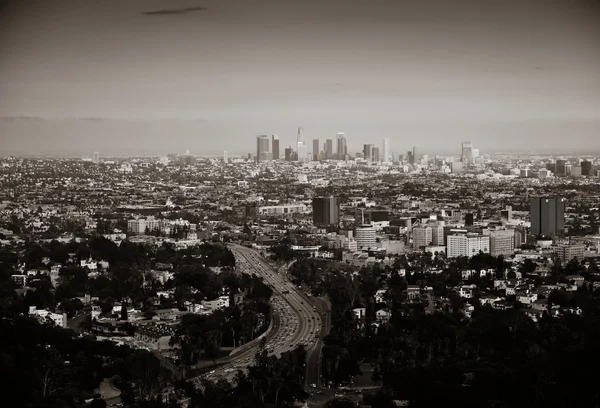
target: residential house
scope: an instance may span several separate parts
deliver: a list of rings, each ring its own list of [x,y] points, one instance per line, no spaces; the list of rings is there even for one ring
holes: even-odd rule
[[[376,311],[376,320],[381,323],[385,323],[388,322],[391,316],[391,314],[388,310],[384,309],[383,309]]]
[[[467,299],[473,298],[474,296],[474,289],[477,287],[474,285],[461,285],[459,288],[458,292],[460,296],[461,297]]]

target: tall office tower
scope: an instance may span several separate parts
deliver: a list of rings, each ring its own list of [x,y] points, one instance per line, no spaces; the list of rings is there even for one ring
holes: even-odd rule
[[[339,197],[331,196],[326,197],[316,197],[312,199],[313,215],[313,224],[321,226],[334,225],[338,225],[339,223],[340,204]]]
[[[474,214],[472,213],[466,213],[465,216],[465,226],[473,226],[474,224]]]
[[[581,175],[584,176],[590,176],[591,174],[592,167],[592,163],[589,161],[585,160],[581,162]]]
[[[412,152],[413,163],[418,165],[420,157],[417,150],[416,146],[414,146]]]
[[[467,142],[462,142],[461,149],[461,162],[464,164],[472,164],[474,163],[473,150],[473,143],[466,141]]]
[[[226,164],[228,161],[228,151],[225,150],[223,153],[223,160]]]
[[[401,160],[400,158],[400,154],[397,152],[393,152],[392,155],[392,162],[395,163],[399,162]]]
[[[319,139],[313,139],[313,143],[312,154],[314,162],[319,160],[320,145],[319,147]]]
[[[248,153],[247,158],[248,160],[252,160],[252,153]]]
[[[414,160],[412,151],[407,151],[407,160],[408,164],[414,164]]]
[[[514,252],[515,236],[514,230],[511,229],[507,230],[493,230],[489,232],[490,240],[490,254],[496,257],[500,255],[507,257],[513,255]]]
[[[370,162],[371,160],[372,162],[372,153],[373,145],[371,144],[364,144],[363,149],[363,155],[364,159]]]
[[[380,160],[380,152],[378,147],[373,146],[372,149],[372,161],[375,162],[379,162]]]
[[[571,166],[569,174],[572,176],[582,176],[583,174],[582,166]]]
[[[297,156],[297,161],[304,162],[307,160],[307,151],[303,136],[303,129],[300,127],[298,127],[297,142],[297,148],[296,152]]]
[[[345,133],[341,132],[338,132],[336,136],[336,144],[337,150],[336,152],[338,161],[339,160],[346,160],[347,152],[347,141],[345,137]]]
[[[326,139],[325,149],[326,159],[329,160],[334,159],[333,152],[333,140],[331,139]]]
[[[374,227],[369,224],[364,225],[360,225],[356,227],[355,234],[355,239],[359,248],[364,248],[362,247],[370,248],[376,246],[376,232]]]
[[[306,162],[308,159],[307,150],[306,146],[304,142],[300,143],[299,142],[296,153],[296,157],[297,161],[302,162]]]
[[[383,138],[382,141],[381,157],[381,161],[385,163],[388,163],[390,159],[389,156],[390,155],[389,148],[389,139],[387,138]]]
[[[94,164],[98,164],[100,161],[100,159],[99,152],[94,152],[92,156],[92,161]]]
[[[448,258],[453,258],[462,256],[471,257],[478,254],[480,252],[489,253],[490,243],[490,237],[485,235],[469,234],[456,234],[447,236],[447,254]]]
[[[479,149],[473,148],[472,151],[473,161],[475,162],[476,160],[479,156]]]
[[[267,135],[261,135],[257,137],[257,162],[263,161],[267,161],[272,159],[272,153],[270,149],[270,137]]]
[[[531,226],[531,235],[555,236],[561,234],[564,230],[564,221],[565,199],[560,197],[533,197],[531,200],[530,212]]]
[[[427,226],[420,226],[412,229],[413,237],[413,248],[418,249],[424,248],[430,246],[432,242],[432,231],[431,227]]]
[[[557,160],[556,161],[556,169],[555,174],[558,176],[564,176],[567,174],[566,171],[566,161],[564,160],[559,160],[561,159]]]
[[[501,220],[501,224],[504,225],[505,225],[511,222],[512,220],[512,206],[507,206],[505,210],[501,210],[500,212]]]
[[[437,246],[444,246],[444,226],[440,224],[439,225],[435,225],[431,226],[432,232],[432,245]]]
[[[285,161],[292,161],[293,148],[291,146],[289,147],[284,149]]]
[[[280,158],[280,140],[278,135],[272,135],[272,159],[275,160],[279,160]]]
[[[421,162],[421,164],[426,165],[430,164],[429,163],[429,156],[427,155],[422,155]]]

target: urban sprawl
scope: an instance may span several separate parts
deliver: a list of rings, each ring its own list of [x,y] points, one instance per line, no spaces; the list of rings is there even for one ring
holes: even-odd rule
[[[428,155],[426,146],[392,153],[388,139],[350,156],[344,132],[330,139],[306,141],[299,127],[296,146],[281,149],[278,136],[256,136],[256,152],[247,156],[199,157],[188,152],[160,157],[110,158],[95,152],[87,158],[0,158],[0,268],[3,383],[12,406],[69,407],[91,406],[164,407],[424,407],[448,405],[470,407],[591,407],[600,402],[594,373],[600,360],[600,163],[599,157],[485,154],[468,141],[457,147],[455,156]]]

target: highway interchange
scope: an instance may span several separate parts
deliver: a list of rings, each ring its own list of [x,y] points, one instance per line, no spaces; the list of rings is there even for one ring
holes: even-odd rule
[[[229,248],[234,254],[238,271],[259,276],[274,290],[271,302],[273,315],[273,323],[271,331],[265,336],[268,354],[278,356],[301,345],[307,349],[307,382],[314,388],[318,386],[320,374],[319,362],[320,358],[320,341],[324,334],[322,330],[323,326],[329,326],[326,306],[322,303],[317,302],[313,305],[308,297],[287,280],[284,274],[277,273],[255,250],[236,244],[228,244]],[[253,363],[256,352],[260,342],[256,342],[250,347],[246,347],[242,351],[223,359],[221,365],[208,373],[196,378],[197,383],[203,378],[212,381],[224,379],[233,383],[238,370],[244,370]]]

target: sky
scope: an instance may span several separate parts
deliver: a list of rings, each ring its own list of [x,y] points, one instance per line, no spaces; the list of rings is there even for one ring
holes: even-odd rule
[[[279,134],[282,148],[294,144],[297,126],[304,127],[305,140],[335,138],[336,132],[346,132],[350,152],[359,151],[363,143],[381,144],[382,137],[390,138],[390,150],[404,152],[416,145],[422,153],[458,153],[461,141],[469,140],[485,151],[540,150],[600,152],[600,0],[306,0],[302,1],[280,0],[7,0],[0,8],[0,155],[90,155],[94,150],[104,155],[163,155],[188,151],[201,155],[254,153],[258,134]]]

